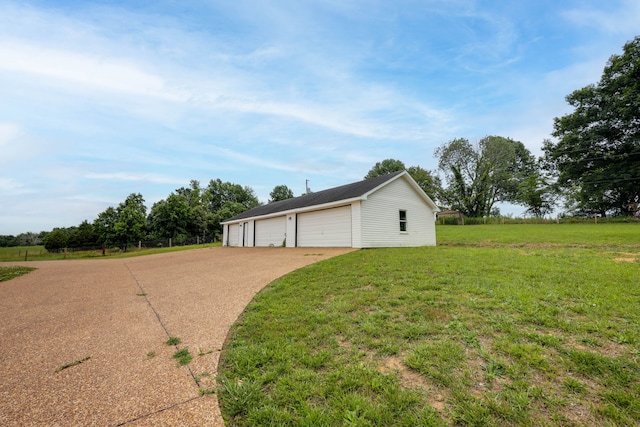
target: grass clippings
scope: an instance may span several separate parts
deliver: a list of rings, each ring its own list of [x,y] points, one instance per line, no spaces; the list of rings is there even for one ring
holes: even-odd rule
[[[276,281],[258,294],[232,329],[221,357],[216,390],[227,425],[564,425],[569,426],[640,425],[640,413],[640,263],[615,261],[622,251],[628,259],[640,254],[640,224],[439,226],[437,247],[364,250],[323,261],[296,271]]]

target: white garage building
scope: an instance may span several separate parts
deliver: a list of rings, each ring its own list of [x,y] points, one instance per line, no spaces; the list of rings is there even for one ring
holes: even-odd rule
[[[223,246],[259,247],[270,246],[303,247],[349,247],[358,248],[424,246],[436,244],[435,225],[435,214],[439,209],[405,170],[342,186],[260,206],[246,211],[223,222]]]

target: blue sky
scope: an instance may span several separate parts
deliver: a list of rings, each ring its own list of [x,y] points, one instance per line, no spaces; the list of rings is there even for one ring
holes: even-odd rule
[[[563,98],[573,90],[598,81],[607,59],[640,32],[640,2],[633,0],[430,1],[289,0],[74,2],[0,1],[0,235],[74,226],[123,201],[130,193],[142,193],[148,208],[194,178],[204,186],[211,178],[251,186],[264,203],[275,185],[286,184],[298,195],[304,191],[306,178],[314,191],[360,180],[375,163],[389,157],[406,163],[436,170],[435,147],[461,136],[475,141],[487,135],[500,135],[519,140],[538,156],[544,138],[550,138],[554,118],[572,111]]]

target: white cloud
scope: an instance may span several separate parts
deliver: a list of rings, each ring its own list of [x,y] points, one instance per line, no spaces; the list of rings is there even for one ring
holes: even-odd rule
[[[16,139],[22,134],[22,130],[20,126],[14,123],[0,122],[0,147],[5,147]]]
[[[563,15],[574,25],[581,27],[589,27],[594,29],[599,32],[603,32],[613,34],[637,34],[638,30],[638,23],[640,19],[640,3],[636,0],[623,0],[617,4],[613,1],[599,2],[597,8],[593,6],[583,5],[576,9],[570,9],[563,12]]]
[[[0,193],[4,196],[17,196],[31,194],[36,193],[36,191],[27,187],[14,179],[4,177],[0,177]],[[2,203],[6,203],[6,199],[5,201]]]
[[[164,81],[161,77],[143,71],[139,67],[124,60],[95,56],[84,52],[80,53],[42,47],[22,42],[6,40],[0,43],[0,70],[37,75],[43,77],[64,80],[72,84],[89,86],[95,89],[120,92],[125,94],[149,96],[175,101],[184,101],[186,96],[168,90]]]
[[[33,159],[46,152],[46,147],[36,138],[28,133],[28,128],[24,125],[13,122],[0,122],[0,167],[0,175],[8,175],[13,168],[18,168],[21,170],[33,170],[34,165],[31,163]]]
[[[116,172],[114,173],[88,173],[84,175],[84,178],[93,180],[114,181],[136,181],[147,182],[157,184],[169,184],[176,185],[185,184],[185,180],[156,174],[146,173]]]

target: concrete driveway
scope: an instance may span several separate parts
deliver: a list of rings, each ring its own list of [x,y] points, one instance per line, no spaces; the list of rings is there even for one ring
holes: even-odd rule
[[[221,348],[230,327],[256,293],[273,280],[300,267],[347,252],[352,249],[252,248],[210,248],[124,259],[20,263],[38,268],[27,275],[0,284],[0,425],[5,426],[122,426],[223,426],[216,395],[201,395],[200,390],[213,387]],[[192,363],[179,367],[172,355],[178,350],[186,347],[193,356]],[[179,337],[182,341],[177,347],[164,344],[170,336]]]

